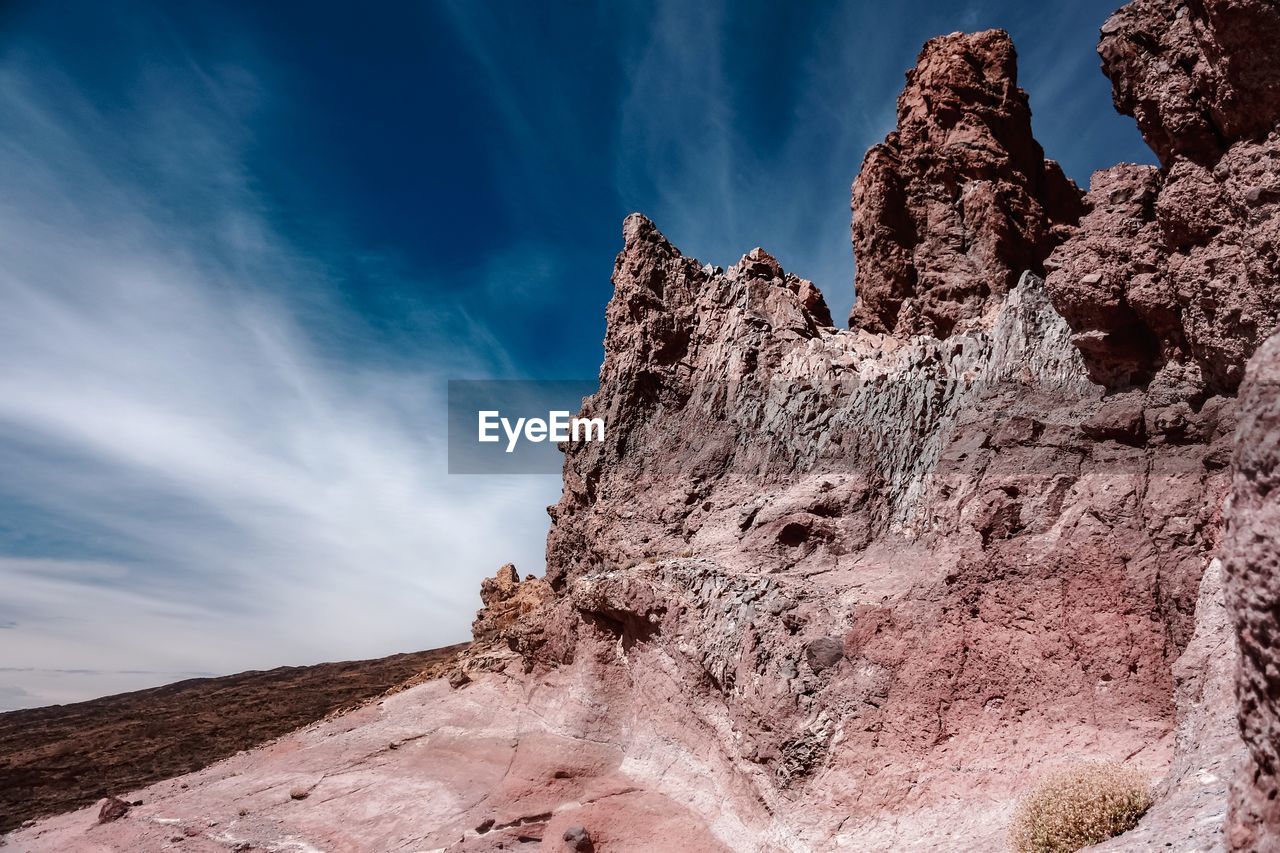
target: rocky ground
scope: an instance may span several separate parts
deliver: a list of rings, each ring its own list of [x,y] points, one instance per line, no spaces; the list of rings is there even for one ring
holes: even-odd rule
[[[1108,843],[1108,849],[1280,850],[1276,810],[1276,534],[1277,348],[1261,346],[1277,328],[1280,219],[1280,65],[1273,60],[1280,13],[1273,0],[1135,0],[1102,25],[1100,51],[1120,111],[1133,115],[1162,166],[1106,169],[1081,193],[1036,145],[1010,39],[1003,31],[946,35],[927,42],[898,102],[898,128],[868,154],[851,197],[859,293],[849,329],[835,329],[821,292],[758,247],[726,270],[686,257],[643,215],[627,217],[614,273],[599,390],[584,406],[609,424],[607,442],[565,446],[564,495],[552,509],[545,578],[525,578],[509,565],[484,584],[474,643],[449,675],[138,795],[144,804],[105,824],[94,809],[49,819],[10,837],[19,850],[894,850],[999,850],[1017,801],[1047,770],[1084,760],[1122,762],[1151,779],[1157,802],[1137,829]]]
[[[371,660],[285,668],[214,678],[193,679],[161,687],[84,702],[0,714],[0,832],[8,831],[29,820],[84,806],[108,795],[124,793],[201,768],[394,689],[409,680],[440,673],[465,646]]]

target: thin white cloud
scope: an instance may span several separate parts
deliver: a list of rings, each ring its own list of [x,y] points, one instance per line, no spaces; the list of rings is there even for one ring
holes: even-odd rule
[[[645,211],[679,248],[704,260],[728,265],[757,244],[767,247],[791,272],[813,279],[822,288],[839,322],[852,303],[853,263],[848,231],[848,190],[865,149],[893,126],[893,91],[901,72],[884,73],[895,64],[892,39],[871,26],[879,11],[851,5],[810,10],[809,28],[793,54],[776,56],[733,35],[740,11],[721,3],[689,4],[661,2],[645,8],[644,21],[626,62],[625,91],[619,110],[614,182],[625,204]],[[761,121],[761,111],[777,107],[758,103],[758,93],[730,82],[764,66],[789,76],[785,84],[792,115],[776,122]],[[755,28],[769,28],[772,15],[785,18],[789,13],[779,9],[762,17]],[[876,99],[876,77],[887,77],[883,98]]]
[[[105,113],[93,108],[70,83],[13,57],[0,71],[0,321],[0,504],[10,553],[1,553],[0,707],[64,701],[157,683],[190,674],[379,655],[463,640],[475,608],[479,578],[510,559],[529,571],[541,570],[546,505],[559,495],[556,477],[448,479],[443,444],[445,378],[503,368],[505,354],[461,313],[423,322],[422,363],[406,370],[402,359],[350,358],[352,340],[379,347],[333,295],[324,257],[290,244],[274,231],[240,163],[246,135],[239,110],[255,108],[260,96],[241,68],[174,72],[164,81],[141,81],[139,102]]]
[[[735,118],[723,61],[727,9],[719,2],[690,4],[661,0],[645,9],[644,24],[625,56],[625,87],[618,114],[615,179],[622,200],[645,199],[653,206],[647,211],[673,239],[683,239],[701,246],[720,246],[737,233],[739,212],[738,180],[759,172],[751,147],[735,144]]]

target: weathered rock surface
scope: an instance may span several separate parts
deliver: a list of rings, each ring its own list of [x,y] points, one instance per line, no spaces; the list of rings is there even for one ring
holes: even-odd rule
[[[1077,193],[1034,143],[1008,37],[999,31],[931,40],[899,101],[899,130],[870,153],[853,191],[860,296],[851,331],[835,330],[820,292],[758,248],[726,271],[686,257],[643,215],[628,216],[614,273],[599,391],[584,408],[609,423],[606,442],[566,446],[563,497],[551,510],[546,580],[521,579],[510,565],[485,582],[475,644],[454,673],[191,776],[184,785],[151,787],[127,820],[97,827],[85,811],[16,834],[24,851],[145,847],[180,825],[193,828],[189,849],[494,850],[535,843],[542,849],[653,850],[1001,849],[1016,798],[1059,764],[1121,760],[1149,774],[1161,796],[1141,826],[1106,849],[1216,850],[1223,845],[1228,779],[1248,748],[1249,768],[1230,823],[1232,843],[1263,849],[1274,818],[1276,573],[1271,492],[1280,405],[1255,380],[1238,408],[1239,368],[1273,327],[1272,136],[1232,111],[1269,109],[1268,66],[1237,56],[1241,15],[1268,22],[1266,0],[1201,0],[1184,8],[1138,0],[1104,29],[1103,57],[1148,135],[1209,121],[1221,143],[1169,141],[1161,170],[1123,165],[1096,177],[1083,221]],[[1234,440],[1238,440],[1232,543],[1217,563]],[[1231,692],[1237,644],[1228,611],[1240,629],[1243,742],[1233,723]],[[1163,78],[1157,72],[1177,46],[1203,58]],[[1055,245],[1048,286],[1034,273]],[[1257,376],[1280,358],[1264,350]]]
[[[1218,397],[1185,414],[1162,383],[1117,399],[1089,382],[1068,328],[1031,275],[968,329],[945,340],[835,331],[812,321],[780,268],[754,274],[750,258],[722,273],[684,258],[642,217],[626,224],[600,392],[587,405],[611,424],[609,442],[569,449],[564,497],[554,510],[548,554],[560,596],[535,656],[545,666],[599,656],[615,645],[689,685],[680,702],[729,723],[719,749],[753,770],[756,794],[812,848],[835,841],[873,845],[891,820],[916,843],[958,838],[995,843],[1015,793],[1040,769],[1066,758],[1131,758],[1159,775],[1169,762],[1176,723],[1174,665],[1193,637],[1201,576],[1215,548],[1234,401]],[[986,836],[947,806],[965,785],[988,804]],[[1210,816],[1193,834],[1220,833],[1223,800],[1198,799]],[[1188,727],[1204,703],[1183,702]],[[948,819],[978,835],[948,835]]]
[[[1224,551],[1228,594],[1241,649],[1238,686],[1240,724],[1250,757],[1237,782],[1231,816],[1231,839],[1234,850],[1280,850],[1280,491],[1280,354],[1280,337],[1272,337],[1252,360],[1241,398],[1241,421],[1238,434],[1229,526]]]
[[[193,679],[165,686],[66,705],[0,713],[0,834],[15,828],[27,820],[85,806],[102,799],[201,768],[246,749],[250,749],[335,712],[357,705],[413,679],[437,676],[464,647],[460,645],[432,651],[397,655],[381,659],[290,667],[211,678]]]
[[[483,606],[477,614],[472,626],[473,639],[478,642],[488,642],[501,638],[524,618],[541,608],[551,594],[550,588],[544,580],[530,576],[522,582],[514,564],[505,564],[492,578],[487,578],[482,582],[480,594]]]
[[[612,417],[609,443],[570,448],[550,545],[556,594],[545,606],[503,626],[498,644],[472,651],[463,690],[435,681],[173,783],[149,788],[128,821],[98,827],[80,812],[15,835],[24,851],[145,847],[190,826],[186,850],[304,843],[325,850],[413,849],[496,850],[522,841],[555,850],[569,828],[584,827],[597,850],[663,849],[675,837],[692,850],[997,849],[1017,796],[1047,767],[1082,759],[1127,760],[1159,777],[1169,764],[1176,737],[1174,666],[1194,635],[1196,598],[1217,528],[1214,499],[1228,479],[1215,447],[1232,426],[1230,403],[1220,400],[1179,444],[1165,441],[1146,392],[1129,403],[1143,414],[1144,431],[1100,439],[1084,426],[1132,419],[1109,411],[1035,276],[1026,276],[980,327],[944,340],[837,331],[814,321],[800,284],[757,251],[727,272],[707,270],[680,255],[646,219],[631,217],[617,271],[602,389],[587,405]],[[502,611],[525,584],[508,568],[485,586],[488,606]],[[1189,835],[1209,839],[1219,830],[1212,812]]]
[[[1161,159],[1161,169],[1123,164],[1095,174],[1078,232],[1050,257],[1047,286],[1055,304],[1071,325],[1095,379],[1113,388],[1146,383],[1167,363],[1182,364],[1191,405],[1209,393],[1233,392],[1242,378],[1246,361],[1280,320],[1280,68],[1276,46],[1280,41],[1280,7],[1270,0],[1202,0],[1186,4],[1163,0],[1134,0],[1104,23],[1099,51],[1112,82],[1117,109],[1136,117],[1144,137]]]
[[[1276,62],[1276,45],[1280,43],[1280,14],[1271,0],[1198,0],[1186,4],[1162,0],[1132,0],[1102,25],[1099,49],[1105,72],[1112,82],[1115,107],[1122,114],[1134,116],[1145,139],[1167,168],[1182,157],[1212,167],[1235,142],[1249,137],[1259,141],[1273,130],[1280,107],[1280,67]]]
[[[1179,851],[1218,851],[1223,849],[1222,827],[1228,804],[1228,789],[1246,756],[1237,721],[1235,694],[1235,672],[1238,655],[1236,637],[1224,602],[1222,563],[1216,558],[1204,572],[1196,612],[1196,629],[1190,644],[1173,665],[1178,711],[1173,760],[1166,775],[1156,787],[1156,803],[1134,829],[1109,842],[1090,848],[1096,851],[1136,851],[1170,848]]]
[[[1006,31],[994,30],[973,34],[956,33],[927,41],[897,103],[897,129],[867,154],[853,187],[852,200],[857,299],[849,325],[881,333],[947,335],[961,322],[981,316],[995,300],[1012,289],[1023,271],[1042,272],[1042,263],[1083,212],[1079,191],[1055,162],[1046,160],[1031,131],[1031,114],[1026,93],[1017,86],[1016,52]]]

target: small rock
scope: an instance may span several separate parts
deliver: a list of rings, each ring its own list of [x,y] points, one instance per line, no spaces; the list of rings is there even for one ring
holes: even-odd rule
[[[310,790],[303,787],[294,787],[289,793],[290,798],[294,800],[304,800],[309,796]]]
[[[126,816],[131,807],[130,803],[114,796],[110,796],[104,802],[98,814],[98,823],[103,824],[113,822]]]
[[[1256,204],[1262,201],[1265,192],[1263,188],[1259,186],[1255,186],[1250,188],[1244,193],[1246,202],[1250,204]]]
[[[844,658],[843,645],[840,640],[830,637],[822,637],[809,642],[805,649],[806,660],[813,671],[818,673],[835,665]]]
[[[463,671],[459,669],[450,674],[448,681],[451,688],[458,689],[471,682],[470,677]]]
[[[1084,434],[1094,439],[1109,439],[1132,445],[1140,445],[1145,441],[1144,396],[1138,393],[1129,393],[1107,398],[1097,412],[1081,424],[1081,429]]]
[[[563,836],[567,849],[581,853],[592,853],[595,848],[589,832],[579,824],[566,829]]]

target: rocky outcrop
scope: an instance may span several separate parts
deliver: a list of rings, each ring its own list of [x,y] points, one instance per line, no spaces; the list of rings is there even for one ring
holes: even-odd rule
[[[1071,324],[1094,378],[1112,388],[1145,384],[1168,363],[1182,365],[1192,406],[1207,393],[1231,392],[1239,385],[1246,361],[1280,321],[1280,71],[1275,45],[1280,37],[1280,7],[1270,0],[1203,0],[1184,4],[1166,0],[1136,0],[1104,23],[1099,51],[1112,82],[1116,108],[1135,117],[1145,138],[1160,158],[1161,169],[1122,164],[1094,175],[1079,231],[1049,258],[1048,288],[1055,305]]]
[[[1185,4],[1162,0],[1132,0],[1102,25],[1099,50],[1104,71],[1112,81],[1114,106],[1121,113],[1135,117],[1144,138],[1167,168],[1182,158],[1212,168],[1236,142],[1247,138],[1258,142],[1274,130],[1280,107],[1280,67],[1276,62],[1276,45],[1280,43],[1280,14],[1271,0],[1197,0]]]
[[[1280,486],[1280,337],[1272,337],[1252,360],[1241,396],[1241,420],[1238,433],[1228,533],[1224,547],[1228,600],[1233,612],[1241,653],[1237,687],[1240,725],[1250,757],[1236,784],[1232,806],[1230,838],[1234,850],[1280,850],[1280,502],[1277,497]]]
[[[859,295],[850,330],[836,330],[820,292],[759,247],[725,270],[686,257],[643,215],[628,216],[614,269],[600,386],[583,411],[608,423],[605,442],[566,445],[563,496],[551,510],[545,583],[506,566],[484,584],[473,645],[447,685],[434,680],[191,779],[191,787],[150,792],[130,820],[95,828],[76,815],[24,833],[23,849],[63,849],[84,836],[115,845],[158,838],[168,814],[217,818],[195,834],[220,843],[266,846],[301,837],[327,848],[493,850],[534,843],[614,850],[1000,849],[1016,798],[1061,763],[1122,761],[1150,776],[1161,798],[1137,831],[1107,849],[1211,849],[1223,843],[1226,780],[1247,743],[1252,764],[1230,824],[1233,843],[1264,849],[1274,816],[1276,722],[1274,512],[1268,501],[1280,409],[1256,377],[1237,407],[1238,370],[1269,326],[1273,248],[1271,137],[1231,110],[1269,108],[1268,66],[1232,56],[1242,14],[1267,32],[1265,0],[1200,0],[1182,10],[1140,0],[1106,25],[1103,57],[1147,134],[1169,136],[1161,169],[1125,165],[1096,176],[1083,220],[1077,191],[1035,145],[1007,34],[950,35],[928,42],[899,102],[899,129],[869,154],[853,191]],[[1244,744],[1232,727],[1230,691],[1237,637],[1228,627],[1228,608],[1237,614]],[[1232,436],[1239,437],[1231,543],[1218,564],[1223,498],[1232,482]],[[1160,77],[1160,63],[1194,47],[1203,58]],[[1280,355],[1266,349],[1254,377],[1265,376]]]
[[[530,575],[522,581],[514,564],[505,564],[491,578],[485,578],[481,585],[480,595],[483,606],[474,619],[472,627],[473,641],[480,643],[487,643],[501,638],[520,624],[521,620],[541,608],[552,593],[546,581]]]
[[[851,327],[898,335],[923,334],[945,337],[964,321],[979,317],[1000,297],[1012,289],[1023,271],[1042,272],[1042,262],[1082,214],[1079,191],[1055,162],[1046,160],[1031,131],[1031,114],[1026,93],[1017,86],[1016,52],[1006,31],[992,30],[974,34],[956,33],[927,41],[897,103],[897,129],[867,154],[853,188],[852,201],[857,300],[850,318]]]
[[[812,317],[793,278],[755,252],[724,272],[685,258],[644,217],[632,216],[625,225],[600,390],[586,405],[611,423],[608,443],[568,448],[564,496],[554,510],[547,556],[558,595],[541,644],[529,644],[540,668],[623,652],[630,680],[650,670],[686,687],[668,701],[689,709],[688,727],[727,733],[711,740],[773,814],[815,849],[835,838],[831,810],[845,815],[844,836],[874,845],[892,821],[918,843],[941,839],[947,821],[967,821],[964,831],[995,842],[1002,815],[948,812],[949,791],[976,784],[992,802],[1008,802],[1030,771],[1065,756],[1132,759],[1156,773],[1169,761],[1179,720],[1173,668],[1193,637],[1201,576],[1215,548],[1234,420],[1232,399],[1214,398],[1184,412],[1176,375],[1140,391],[1107,397],[1089,380],[1070,331],[1032,274],[948,340],[833,330]],[[1192,809],[1211,809],[1197,833],[1216,832],[1211,803],[1197,790]],[[950,768],[996,767],[978,776]],[[1200,700],[1186,700],[1186,715],[1199,714]]]

